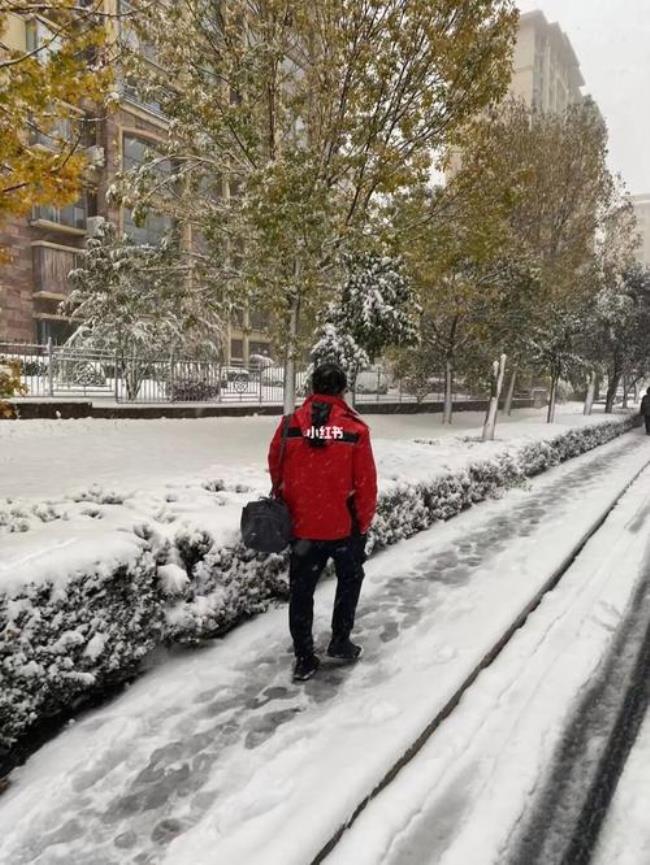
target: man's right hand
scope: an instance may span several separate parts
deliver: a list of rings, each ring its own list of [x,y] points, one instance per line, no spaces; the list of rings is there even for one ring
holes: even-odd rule
[[[363,564],[367,559],[366,548],[367,538],[367,534],[357,534],[352,536],[353,549],[360,563]]]

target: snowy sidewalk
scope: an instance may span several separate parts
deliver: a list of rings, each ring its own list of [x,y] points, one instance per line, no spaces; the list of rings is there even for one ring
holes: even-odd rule
[[[604,753],[640,645],[634,641],[621,652],[623,638],[637,633],[629,625],[638,613],[641,633],[647,628],[649,610],[638,609],[638,594],[647,595],[650,558],[647,529],[650,516],[649,468],[629,490],[556,587],[545,598],[491,666],[481,673],[450,718],[444,721],[419,754],[371,804],[347,833],[324,865],[468,865],[556,865],[577,860],[567,852],[578,836],[583,846],[590,844],[585,834],[576,835],[577,823],[598,779]],[[647,770],[648,732],[624,777],[624,782],[597,865],[645,865],[648,861],[648,785],[642,773]],[[597,807],[589,815],[598,821]]]
[[[290,683],[291,666],[284,610],[271,611],[207,648],[168,659],[107,707],[89,714],[30,759],[3,798],[0,810],[0,861],[46,865],[209,865],[217,861],[235,865],[307,865],[396,762],[557,567],[634,474],[650,460],[650,442],[641,435],[624,437],[549,472],[525,490],[512,491],[504,501],[488,503],[395,547],[371,561],[359,611],[357,634],[367,650],[358,667],[344,669],[326,665],[317,678],[300,688]],[[329,618],[334,584],[323,584],[317,596],[317,624],[322,629]],[[322,647],[328,635],[322,630],[317,641]]]

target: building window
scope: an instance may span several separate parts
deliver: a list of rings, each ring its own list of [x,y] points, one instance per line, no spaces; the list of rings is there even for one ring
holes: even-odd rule
[[[37,342],[41,345],[45,345],[51,337],[54,344],[64,344],[74,333],[75,327],[72,323],[63,320],[47,319],[37,320]]]
[[[64,116],[56,118],[45,128],[32,125],[31,132],[32,143],[37,143],[47,148],[60,148],[62,144],[73,144],[79,147],[90,147],[96,145],[96,122],[88,118],[80,116]]]
[[[231,339],[231,358],[234,359],[243,360],[244,354],[244,345],[242,339]]]
[[[158,159],[154,168],[155,172],[160,174],[163,177],[171,173],[171,165],[168,159],[160,159],[160,154],[157,150],[155,144],[145,139],[126,132],[123,136],[123,149],[122,164],[124,170],[129,170],[137,168],[148,162]]]
[[[172,223],[169,217],[151,212],[147,214],[142,224],[138,225],[134,222],[132,210],[128,208],[123,208],[123,229],[125,234],[132,240],[139,245],[149,245],[154,246],[158,245],[171,230]]]
[[[267,328],[269,321],[269,317],[267,313],[261,310],[254,308],[250,310],[249,317],[250,325],[251,329],[258,331],[263,331]]]
[[[144,245],[158,245],[165,235],[169,233],[172,227],[171,217],[153,212],[148,213],[141,225],[136,225],[132,211],[128,208],[123,208],[123,222],[124,232],[136,243]],[[136,169],[159,156],[154,144],[134,135],[124,133],[123,138],[123,153],[122,164],[125,171]],[[163,178],[171,174],[171,162],[167,159],[162,159],[155,164],[154,173]]]
[[[36,206],[33,211],[33,220],[43,220],[63,226],[85,231],[88,217],[96,215],[96,195],[88,191],[82,195],[78,201],[66,206],[42,205]]]
[[[139,54],[153,64],[158,66],[155,46],[142,40],[138,34],[135,25],[135,18],[138,13],[131,3],[126,0],[120,0],[119,6],[120,24],[120,34],[122,43],[128,51]],[[136,80],[127,77],[122,80],[121,88],[124,98],[158,115],[162,115],[161,105],[156,101],[146,98],[141,91],[141,86]]]
[[[51,29],[41,19],[35,18],[31,18],[25,23],[26,49],[27,53],[37,52],[36,57],[42,62],[46,62],[52,54],[57,53],[61,46],[61,41],[59,37],[54,35]]]
[[[260,355],[268,357],[272,356],[271,355],[271,347],[269,342],[255,341],[249,341],[249,355]]]
[[[137,10],[129,0],[120,0],[119,4],[120,26],[120,30],[123,43],[132,51],[135,51],[148,60],[153,63],[157,62],[156,50],[154,45],[143,40],[138,34],[135,25],[135,19],[138,14]]]
[[[139,107],[144,108],[153,113],[162,116],[163,112],[159,102],[145,98],[141,93],[137,83],[132,78],[126,77],[122,79],[121,89],[123,97],[127,100],[134,103]]]

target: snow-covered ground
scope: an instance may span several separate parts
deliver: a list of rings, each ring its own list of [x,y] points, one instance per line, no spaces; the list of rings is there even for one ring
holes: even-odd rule
[[[0,590],[29,581],[62,580],[89,567],[119,559],[135,526],[153,526],[161,546],[168,540],[174,544],[180,533],[208,532],[216,547],[237,544],[242,504],[269,490],[266,457],[268,443],[278,420],[271,417],[196,420],[120,421],[85,420],[8,422],[0,425],[0,538]],[[454,427],[443,427],[437,415],[393,415],[370,418],[381,493],[466,470],[470,464],[505,454],[516,455],[525,444],[546,440],[574,428],[610,421],[613,416],[599,413],[585,419],[580,405],[574,404],[558,415],[557,423],[548,426],[543,419],[544,410],[527,410],[500,424],[495,442],[480,442],[483,414],[458,415]]]
[[[47,499],[86,489],[92,484],[126,492],[138,489],[162,489],[166,483],[221,478],[230,483],[242,482],[266,485],[265,463],[267,447],[279,419],[265,415],[241,418],[130,420],[37,420],[0,423],[0,498],[11,497]],[[468,446],[457,438],[480,433],[484,414],[458,412],[452,426],[442,426],[441,415],[429,414],[368,416],[379,460],[386,456],[385,469],[389,474],[400,467],[401,442],[411,445],[413,439],[433,439],[441,443],[436,452],[422,451],[437,461],[453,460]],[[600,411],[585,419],[580,404],[567,404],[558,410],[557,422],[551,427],[544,422],[545,409],[517,410],[510,418],[500,415],[496,443],[479,446],[487,455],[503,448],[504,443],[545,439],[568,428],[609,419]]]
[[[0,808],[0,860],[17,865],[123,865],[205,865],[217,861],[237,865],[306,865],[346,820],[447,701],[504,630],[572,550],[576,542],[626,484],[650,459],[650,441],[638,433],[615,441],[549,472],[501,501],[489,503],[396,546],[371,561],[359,611],[358,634],[366,649],[363,661],[351,670],[327,666],[303,688],[290,684],[290,658],[284,610],[271,611],[200,652],[175,654],[109,705],[89,713],[33,757],[16,774]],[[575,633],[576,621],[585,632],[579,667],[588,673],[589,652],[618,620],[630,579],[612,580],[598,566],[619,537],[614,531],[566,591],[539,610],[544,616],[532,642],[542,652],[552,631],[555,663]],[[541,655],[529,645],[514,652],[507,670],[493,679],[483,703],[492,704],[532,651],[536,680],[541,680]],[[463,777],[449,793],[449,826],[464,810],[474,778],[484,780],[486,766],[467,760]],[[316,605],[318,644],[324,644],[333,591],[332,583],[320,587]],[[562,622],[575,600],[583,619]],[[544,716],[556,693],[545,689]],[[469,855],[462,863],[493,861]],[[438,770],[451,753],[438,754]],[[618,554],[632,555],[623,542]],[[607,583],[606,604],[598,603]],[[361,862],[354,856],[340,862]]]

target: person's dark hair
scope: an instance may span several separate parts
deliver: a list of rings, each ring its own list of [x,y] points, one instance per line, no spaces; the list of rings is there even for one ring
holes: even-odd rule
[[[347,388],[347,377],[345,372],[337,363],[325,363],[317,366],[312,375],[312,390],[314,394],[320,394],[334,396],[339,396],[343,394]]]

